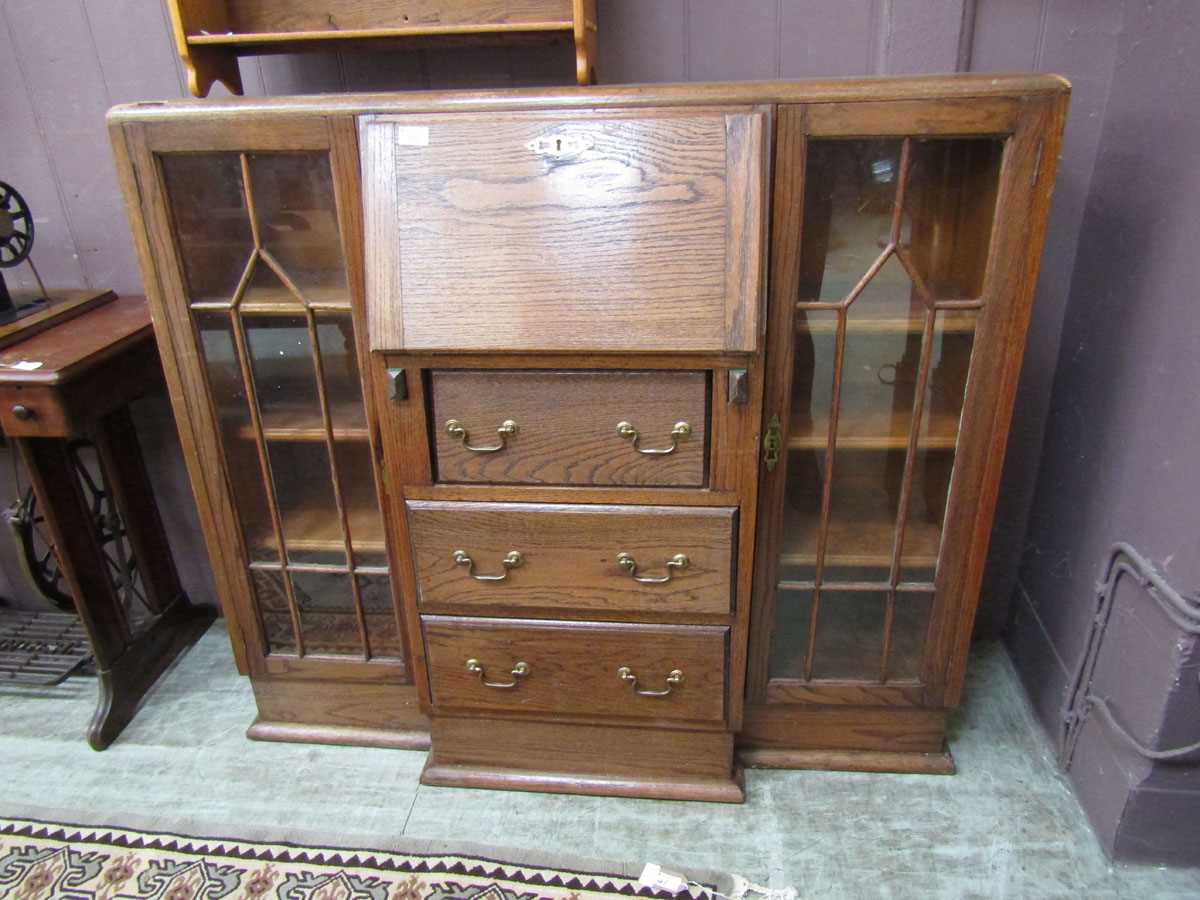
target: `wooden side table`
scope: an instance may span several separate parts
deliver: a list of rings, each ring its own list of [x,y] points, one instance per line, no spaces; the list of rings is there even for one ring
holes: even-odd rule
[[[203,633],[215,617],[214,609],[192,606],[182,589],[154,499],[127,405],[162,385],[162,376],[146,301],[143,297],[120,297],[0,351],[0,426],[16,444],[27,467],[79,615],[90,640],[98,673],[100,698],[88,732],[88,743],[98,751],[108,746],[131,720],[143,697],[168,665]],[[106,504],[100,510],[80,481],[87,468],[81,449],[93,445]]]

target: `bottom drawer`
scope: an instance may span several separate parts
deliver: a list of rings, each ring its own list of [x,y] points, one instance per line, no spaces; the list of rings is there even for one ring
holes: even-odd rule
[[[583,623],[496,619],[474,619],[428,616],[422,619],[433,705],[439,710],[462,709],[676,720],[719,723],[725,720],[725,681],[728,628],[720,627]]]

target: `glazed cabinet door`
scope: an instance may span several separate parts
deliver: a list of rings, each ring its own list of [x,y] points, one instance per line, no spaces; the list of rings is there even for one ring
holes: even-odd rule
[[[163,297],[154,313],[160,335],[170,335],[172,363],[188,397],[181,419],[190,426],[185,448],[210,528],[210,546],[224,591],[232,596],[252,672],[352,674],[404,679],[407,653],[390,578],[368,404],[361,377],[365,356],[357,263],[358,202],[354,176],[339,167],[356,165],[353,125],[339,131],[335,121],[313,118],[279,126],[205,128],[201,124],[126,127]]]
[[[782,109],[779,117],[772,299],[756,605],[750,681],[752,702],[940,706],[953,700],[975,601],[1028,310],[1020,272],[1040,119],[1013,101],[945,107],[930,101],[900,117],[886,103]]]

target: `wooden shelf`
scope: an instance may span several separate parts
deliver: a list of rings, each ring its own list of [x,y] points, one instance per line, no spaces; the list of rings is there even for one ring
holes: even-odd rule
[[[326,551],[343,552],[344,546],[337,509],[313,506],[285,511],[283,515],[283,534],[289,552],[319,552]],[[385,553],[385,543],[380,515],[369,507],[351,505],[347,511],[354,550],[358,553]],[[265,549],[272,553],[276,550],[274,533],[268,523],[253,530],[248,539],[253,548]]]
[[[247,288],[238,307],[240,314],[252,316],[305,316],[305,306],[293,293],[283,286],[258,286],[252,285]],[[302,291],[310,304],[315,308],[319,315],[324,312],[335,315],[351,315],[352,308],[347,289],[344,285],[330,286],[302,286]],[[231,310],[231,300],[209,298],[192,302],[191,309],[201,312],[219,312]]]
[[[847,319],[847,334],[920,334],[924,327],[924,314],[910,315],[905,311],[894,311],[875,309],[859,311],[859,307],[853,305]],[[937,330],[945,334],[968,334],[975,330],[977,312],[969,310],[946,310],[939,313],[937,321]],[[811,311],[811,319],[805,320],[797,319],[796,330],[812,334],[836,334],[836,315],[827,311]],[[799,311],[805,311],[804,304],[799,304]]]
[[[908,441],[910,418],[893,416],[890,412],[870,410],[852,412],[845,410],[840,414],[836,448],[842,450],[906,450]],[[926,409],[918,439],[918,448],[933,450],[954,450],[957,442],[959,423],[959,414]],[[814,420],[796,414],[793,418],[789,431],[787,445],[791,449],[810,449],[825,450],[830,421],[824,417]]]
[[[830,522],[825,561],[825,567],[885,567],[890,565],[894,536],[894,514],[851,494],[841,494],[834,497],[835,510]],[[819,498],[813,498],[803,511],[790,503],[786,503],[782,536],[781,565],[815,566],[819,528]],[[932,522],[909,521],[902,562],[905,568],[936,566],[940,545],[940,528]]]
[[[547,39],[558,39],[573,32],[573,19],[514,23],[488,23],[457,25],[392,27],[382,27],[355,29],[325,29],[297,31],[231,32],[212,34],[189,34],[186,38],[188,46],[240,46],[247,49],[261,45],[319,41],[400,41],[424,38],[488,35],[507,36],[533,34],[546,34]]]
[[[225,0],[168,0],[177,52],[184,64],[191,94],[204,97],[218,80],[235,93],[243,93],[237,58],[243,55],[319,50],[381,48],[405,50],[432,47],[531,45],[568,42],[575,45],[576,68],[575,77],[579,84],[593,84],[597,33],[595,0],[513,0],[500,4],[487,0],[420,0]]]
[[[298,406],[293,409],[277,407],[264,417],[263,426],[264,438],[269,441],[308,442],[323,442],[326,436],[323,422],[318,410]],[[355,399],[331,402],[331,414],[334,425],[334,439],[340,441],[368,441],[369,433],[362,411],[361,403]],[[250,440],[254,439],[253,428],[244,424],[235,432],[239,438]],[[353,420],[356,415],[362,421],[362,425],[346,426],[337,424]]]

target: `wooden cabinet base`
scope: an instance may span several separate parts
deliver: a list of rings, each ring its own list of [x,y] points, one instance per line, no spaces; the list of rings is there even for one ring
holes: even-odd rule
[[[415,686],[402,684],[254,678],[252,682],[259,714],[246,733],[254,740],[384,747],[399,749],[424,750],[430,748],[429,721],[420,711]]]
[[[946,710],[915,707],[906,708],[767,704],[748,707],[738,739],[738,759],[744,766],[762,768],[829,769],[835,770],[927,774],[954,774],[955,766],[946,741]]]
[[[541,721],[437,717],[433,723],[434,746],[421,777],[422,783],[432,785],[664,799],[741,803],[745,798],[741,769],[733,757],[733,736],[725,732],[699,732],[589,725],[565,725]]]
[[[911,774],[952,775],[956,773],[955,763],[948,746],[942,752],[930,753],[895,751],[846,750],[801,750],[781,748],[740,748],[736,758],[744,766],[750,768],[766,768]]]

